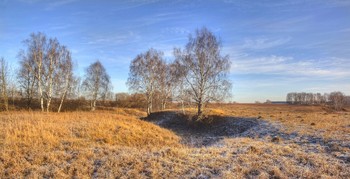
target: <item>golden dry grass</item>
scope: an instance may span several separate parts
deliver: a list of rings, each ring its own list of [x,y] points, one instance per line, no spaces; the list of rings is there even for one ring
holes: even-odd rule
[[[233,116],[248,117],[260,117],[266,120],[276,122],[280,122],[288,127],[284,128],[288,132],[297,132],[305,134],[313,134],[315,130],[322,131],[321,135],[326,138],[335,137],[335,136],[343,138],[350,134],[350,107],[347,111],[337,112],[330,112],[327,108],[320,106],[308,106],[269,104],[233,104],[227,105],[220,106],[221,115]]]
[[[298,144],[290,143],[279,143],[244,137],[226,137],[213,146],[193,147],[181,144],[180,138],[176,133],[145,121],[139,120],[137,116],[141,116],[145,114],[137,110],[119,109],[115,111],[79,112],[56,114],[50,114],[35,112],[0,113],[0,178],[121,178],[261,178],[350,178],[349,164],[332,156],[327,151],[317,152],[305,151],[304,147]],[[309,122],[315,122],[314,130],[330,130],[347,124],[345,114],[331,114],[327,116],[340,115],[337,119],[338,124],[327,125],[325,114],[319,109],[315,109],[315,113],[320,113],[321,119],[312,119],[313,112],[303,110],[298,108],[273,107],[273,109],[263,106],[230,105],[217,109],[212,109],[211,113],[217,115],[254,116],[260,115],[267,120],[269,114],[277,117],[268,120],[275,121],[281,121],[287,125],[286,130],[292,130],[293,125],[304,124],[309,126]],[[284,113],[289,114],[291,121],[284,121],[279,119]],[[297,115],[303,115],[304,122],[300,119]],[[340,129],[342,134],[349,129]]]

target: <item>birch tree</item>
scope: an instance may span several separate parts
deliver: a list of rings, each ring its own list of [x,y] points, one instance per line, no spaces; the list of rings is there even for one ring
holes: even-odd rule
[[[167,102],[169,101],[172,96],[176,83],[176,78],[175,74],[176,68],[174,64],[170,63],[171,64],[167,64],[164,62],[160,64],[159,68],[158,79],[159,85],[158,85],[161,102],[160,100],[161,105],[161,109],[164,110],[166,107]]]
[[[27,47],[25,50],[21,50],[19,55],[21,59],[21,64],[23,65],[27,65],[26,67],[29,72],[30,73],[35,77],[36,81],[36,85],[38,90],[38,94],[40,101],[41,112],[42,111],[44,111],[44,98],[43,79],[44,65],[44,61],[47,44],[47,39],[45,34],[38,32],[40,33],[32,33],[28,39],[27,39],[23,42],[26,47]]]
[[[47,52],[46,52],[44,61],[44,65],[43,78],[42,82],[45,87],[46,107],[46,111],[49,112],[50,110],[51,101],[53,96],[54,80],[58,78],[59,75],[64,75],[62,74],[58,74],[59,69],[58,69],[60,62],[60,56],[63,54],[60,54],[60,45],[57,40],[58,39],[49,39]]]
[[[172,78],[173,90],[173,95],[176,101],[180,102],[183,114],[185,114],[185,101],[190,101],[190,97],[191,98],[188,91],[185,86],[186,83],[185,78],[185,74],[184,70],[181,66],[181,64],[177,61],[175,61],[175,62],[171,64],[172,73],[173,79]]]
[[[57,111],[58,113],[62,110],[63,103],[69,91],[72,87],[75,80],[74,78],[73,71],[73,64],[70,51],[64,46],[61,49],[61,58],[59,62],[58,69],[58,74],[56,78],[58,96],[60,100],[60,103]]]
[[[206,28],[196,30],[194,38],[190,34],[189,41],[184,50],[179,49],[175,49],[175,55],[176,61],[183,70],[185,80],[186,84],[185,85],[197,106],[198,121],[201,119],[203,109],[203,105],[211,101],[222,101],[230,92],[231,84],[226,77],[230,68],[229,56],[221,56],[221,43],[215,35]]]
[[[131,63],[130,66],[129,77],[127,83],[130,90],[136,92],[145,94],[147,103],[147,115],[151,114],[153,106],[153,99],[155,91],[158,87],[159,81],[159,75],[164,67],[166,62],[163,59],[163,52],[150,48],[147,52],[139,54]]]
[[[87,68],[85,78],[82,84],[85,90],[88,94],[90,99],[91,99],[91,111],[94,111],[96,108],[96,100],[103,97],[110,91],[111,87],[110,77],[107,73],[104,67],[101,63],[100,61],[96,61]]]

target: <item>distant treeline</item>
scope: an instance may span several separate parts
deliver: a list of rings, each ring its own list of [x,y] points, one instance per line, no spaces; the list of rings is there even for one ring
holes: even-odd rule
[[[288,104],[294,104],[313,105],[328,105],[335,109],[336,110],[340,110],[346,105],[350,105],[350,96],[346,96],[344,93],[337,91],[336,92],[326,93],[323,94],[319,93],[293,92],[287,94],[286,100]]]

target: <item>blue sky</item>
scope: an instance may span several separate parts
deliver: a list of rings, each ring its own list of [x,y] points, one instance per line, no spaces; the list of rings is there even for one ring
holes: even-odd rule
[[[187,41],[189,33],[193,33],[195,29],[205,26],[221,38],[223,50],[222,55],[228,54],[232,62],[231,72],[229,76],[233,84],[233,101],[248,102],[271,100],[284,100],[287,92],[328,92],[338,90],[350,95],[350,1],[344,0],[292,0],[288,1],[222,0],[211,1],[199,0],[190,1],[180,0],[132,0],[128,1],[86,0],[63,0],[59,1],[41,0],[0,0],[0,54],[15,67],[17,66],[17,55],[20,49],[24,47],[22,43],[33,32],[43,32],[50,37],[57,37],[61,44],[66,45],[72,52],[73,61],[77,64],[76,74],[84,75],[84,69],[91,63],[98,59],[104,64],[112,79],[115,92],[126,92],[128,89],[125,83],[128,77],[129,63],[136,55],[152,47],[163,51],[167,60],[172,61],[172,51],[174,47],[184,47]]]

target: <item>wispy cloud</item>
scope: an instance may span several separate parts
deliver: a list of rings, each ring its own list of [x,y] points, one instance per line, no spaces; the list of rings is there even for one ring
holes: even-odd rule
[[[289,37],[286,38],[265,38],[249,39],[245,39],[244,41],[243,48],[252,49],[264,49],[276,47],[287,43],[292,39]]]
[[[253,57],[247,57],[243,59],[240,59],[233,61],[232,68],[232,73],[243,74],[262,74],[283,75],[305,77],[309,77],[312,79],[316,79],[320,78],[327,79],[343,79],[350,78],[350,71],[348,70],[350,67],[350,63],[346,59],[336,58],[330,58],[319,60],[297,60],[292,57],[277,56],[271,55],[273,56],[251,58]]]
[[[93,45],[119,45],[128,43],[133,42],[139,38],[140,38],[140,35],[132,31],[127,31],[129,32],[114,34],[94,34],[93,36],[85,37],[85,40],[84,44]]]

